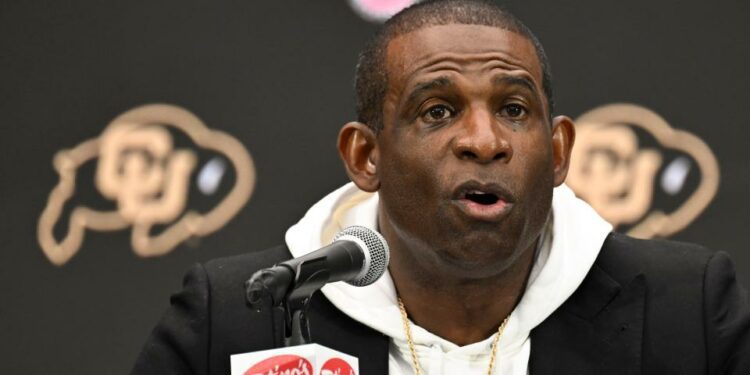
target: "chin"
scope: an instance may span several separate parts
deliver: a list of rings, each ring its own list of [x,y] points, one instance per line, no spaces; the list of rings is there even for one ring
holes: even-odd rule
[[[501,273],[516,261],[523,252],[523,249],[517,249],[517,241],[504,237],[498,236],[497,232],[488,235],[484,233],[472,232],[442,249],[438,254],[441,261],[449,271],[473,278],[487,277]]]

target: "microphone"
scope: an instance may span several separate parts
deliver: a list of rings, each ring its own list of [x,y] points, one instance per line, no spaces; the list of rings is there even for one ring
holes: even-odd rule
[[[366,286],[372,284],[384,274],[389,262],[389,248],[384,238],[377,232],[362,226],[350,226],[336,234],[331,244],[300,257],[288,260],[271,267],[257,271],[246,283],[246,298],[249,305],[256,308],[260,307],[264,295],[271,297],[271,304],[275,306],[283,302],[293,292],[298,291],[303,294],[309,290],[314,291],[328,283],[343,281],[355,286]]]

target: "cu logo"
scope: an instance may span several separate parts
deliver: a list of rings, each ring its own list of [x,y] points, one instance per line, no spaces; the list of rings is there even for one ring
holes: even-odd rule
[[[578,196],[585,200],[602,216],[620,230],[626,230],[630,235],[642,238],[667,237],[685,228],[699,216],[715,196],[719,185],[719,166],[714,154],[706,144],[696,135],[673,127],[660,116],[647,108],[631,104],[610,104],[593,109],[580,116],[576,121],[576,141],[572,152],[570,169],[566,183],[573,189]]]
[[[255,183],[255,168],[250,154],[238,140],[226,133],[209,128],[197,117],[185,109],[173,105],[151,104],[132,109],[115,118],[98,137],[86,140],[72,148],[58,152],[52,160],[60,180],[50,193],[47,204],[38,221],[38,241],[45,255],[54,265],[63,265],[73,257],[82,245],[86,231],[113,231],[131,228],[131,242],[134,252],[142,257],[163,255],[169,252],[182,242],[192,237],[202,237],[219,230],[242,208],[251,196]],[[75,194],[78,187],[91,185],[92,181],[77,179],[78,171],[93,165],[95,193],[105,199],[110,207],[103,209],[91,203],[84,204]],[[224,171],[232,171],[234,178],[225,183],[225,195],[215,198],[208,209],[200,210],[190,206],[190,190],[200,190],[206,197],[211,195],[220,187]],[[202,164],[199,158],[200,154],[214,154],[214,158]],[[67,221],[67,231],[54,231],[60,221]],[[192,175],[197,177],[197,189],[192,188]],[[94,197],[90,194],[82,199]]]

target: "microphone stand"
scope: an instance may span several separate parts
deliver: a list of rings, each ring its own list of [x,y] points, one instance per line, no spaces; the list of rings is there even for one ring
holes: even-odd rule
[[[307,344],[311,342],[310,330],[307,312],[312,295],[326,284],[330,276],[329,271],[325,268],[326,262],[325,256],[317,257],[298,264],[295,272],[285,265],[281,265],[258,271],[245,283],[246,289],[246,300],[249,306],[260,311],[264,305],[270,305],[273,310],[274,320],[276,323],[278,315],[283,315],[283,338],[276,337],[276,345],[286,347]],[[293,279],[295,273],[297,277]]]

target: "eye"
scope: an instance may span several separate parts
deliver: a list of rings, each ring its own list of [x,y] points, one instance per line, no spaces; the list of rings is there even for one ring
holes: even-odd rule
[[[438,122],[450,118],[453,114],[453,110],[445,105],[439,104],[428,107],[423,113],[421,117],[424,121],[429,122]]]
[[[512,119],[517,120],[525,118],[528,114],[527,109],[523,106],[519,104],[515,103],[511,103],[504,106],[501,111],[501,115],[508,118]]]

